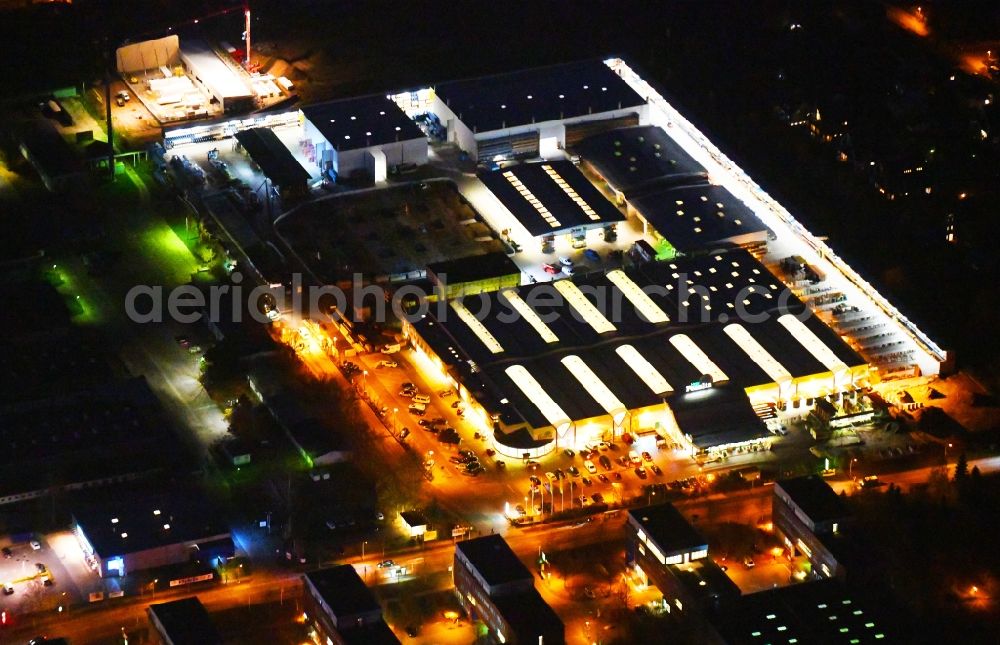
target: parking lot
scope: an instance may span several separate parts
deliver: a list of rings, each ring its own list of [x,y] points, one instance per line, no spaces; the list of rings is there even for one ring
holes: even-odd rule
[[[711,476],[700,475],[698,467],[686,453],[669,444],[657,445],[656,435],[640,436],[631,446],[623,442],[594,444],[594,453],[587,457],[579,451],[561,448],[535,462],[509,458],[493,453],[492,442],[483,429],[459,413],[464,407],[448,383],[441,378],[418,352],[405,350],[392,354],[373,353],[353,358],[361,370],[354,382],[368,393],[376,407],[384,410],[385,424],[397,435],[405,428],[410,431],[406,441],[433,463],[433,475],[461,481],[478,480],[477,488],[483,488],[489,483],[502,484],[502,499],[497,500],[498,511],[506,510],[508,518],[522,520],[527,516],[550,513],[603,503],[614,504],[626,502],[643,493],[647,485],[660,483],[677,496],[693,494],[710,482]],[[415,392],[430,398],[423,415],[412,414],[409,410]],[[469,473],[460,450],[470,450],[483,467],[477,474]],[[440,441],[447,428],[453,428],[462,441],[457,445]],[[649,503],[656,502],[655,492],[650,492]],[[414,387],[405,393],[403,386],[409,382]],[[594,472],[588,471],[587,460],[593,464]]]
[[[4,583],[4,590],[0,602],[0,608],[14,614],[29,612],[55,610],[59,607],[84,601],[89,591],[87,581],[97,582],[97,577],[87,567],[75,537],[69,532],[61,532],[45,536],[36,536],[30,541],[11,542],[10,538],[3,538],[3,556],[0,560],[0,582]]]

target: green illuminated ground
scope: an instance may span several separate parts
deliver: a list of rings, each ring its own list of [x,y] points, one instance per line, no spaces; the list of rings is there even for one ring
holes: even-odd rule
[[[666,240],[661,238],[654,246],[656,253],[656,259],[661,261],[673,259],[676,255],[676,249]]]

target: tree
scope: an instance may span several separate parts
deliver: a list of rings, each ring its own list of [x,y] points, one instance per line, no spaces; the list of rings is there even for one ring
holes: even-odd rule
[[[968,465],[966,456],[964,450],[959,456],[955,466],[953,481],[958,485],[964,484],[968,478]]]

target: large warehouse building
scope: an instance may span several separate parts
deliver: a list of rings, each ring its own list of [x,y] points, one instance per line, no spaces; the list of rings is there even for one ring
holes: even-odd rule
[[[486,162],[540,156],[547,158],[559,156],[559,150],[589,135],[604,129],[648,122],[646,100],[632,90],[619,76],[599,59],[485,77],[441,83],[433,87],[394,95],[394,99],[411,117],[428,112],[435,115],[445,129],[447,140],[456,143],[475,160]]]
[[[509,231],[507,237],[524,246],[550,250],[556,236],[567,235],[575,247],[585,247],[589,232],[592,236],[625,220],[624,214],[597,190],[571,162],[563,160],[513,165],[500,170],[479,172],[479,178],[514,218],[523,230],[516,233]]]
[[[391,169],[409,165],[424,165],[427,160],[428,145],[425,135],[395,103],[383,96],[373,95],[306,106],[301,110],[305,120],[305,136],[313,148],[309,153],[324,174],[346,177],[357,171],[366,171],[376,181],[383,181]]]
[[[438,367],[470,406],[469,417],[493,432],[498,453],[518,457],[542,455],[558,447],[580,447],[595,440],[654,433],[686,446],[692,454],[767,441],[769,435],[759,412],[772,406],[803,407],[819,396],[838,396],[853,389],[867,374],[867,364],[746,251],[737,250],[669,262],[654,262],[579,279],[529,285],[436,307],[404,329],[416,348]]]
[[[654,126],[637,126],[606,131],[589,137],[574,147],[584,166],[605,182],[627,208],[629,215],[636,217],[643,226],[643,233],[651,237],[659,259],[669,259],[678,254],[689,255],[734,246],[757,250],[765,247],[768,237],[767,228],[749,208],[724,188],[710,184],[705,169],[693,159],[661,128]]]

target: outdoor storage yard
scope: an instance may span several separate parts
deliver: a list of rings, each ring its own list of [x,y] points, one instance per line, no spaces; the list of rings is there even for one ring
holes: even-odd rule
[[[328,284],[350,278],[354,272],[364,273],[366,279],[384,280],[420,279],[427,264],[503,250],[501,243],[460,195],[450,180],[412,183],[388,189],[358,191],[305,204],[280,217],[276,222],[276,231],[318,278]]]

